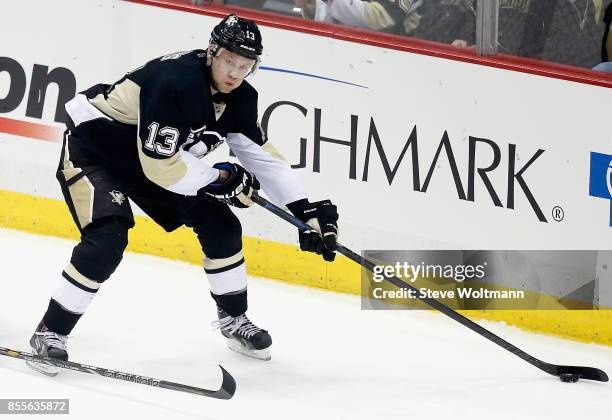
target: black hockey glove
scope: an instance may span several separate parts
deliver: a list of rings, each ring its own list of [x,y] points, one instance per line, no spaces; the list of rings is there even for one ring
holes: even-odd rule
[[[254,175],[244,169],[240,165],[228,162],[221,162],[213,165],[213,168],[228,171],[230,174],[228,178],[222,182],[217,181],[202,188],[203,191],[208,195],[235,207],[244,208],[251,206],[253,202],[250,198],[254,190],[259,190],[260,186],[259,182]]]
[[[323,256],[324,260],[329,261],[334,261],[338,231],[337,221],[338,219],[337,207],[328,200],[310,203],[306,198],[286,205],[292,213],[298,218],[313,228],[307,231],[300,231],[299,236],[300,246],[301,250],[315,253]]]

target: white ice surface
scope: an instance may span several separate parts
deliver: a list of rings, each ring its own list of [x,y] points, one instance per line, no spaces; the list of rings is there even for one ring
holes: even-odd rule
[[[154,257],[128,253],[114,277],[106,283],[71,335],[68,345],[72,361],[214,389],[220,383],[220,363],[237,379],[237,393],[232,400],[224,401],[118,381],[67,370],[52,379],[29,370],[22,361],[0,356],[0,398],[70,398],[70,418],[79,419],[394,419],[603,419],[612,416],[612,385],[585,381],[569,385],[544,373],[442,315],[419,311],[362,311],[357,297],[253,278],[249,286],[249,315],[255,323],[269,330],[273,336],[272,361],[266,362],[247,358],[229,351],[219,333],[209,327],[216,313],[201,268]],[[0,346],[29,351],[28,339],[45,310],[53,284],[69,258],[74,242],[7,230],[0,230]],[[612,348],[579,343],[528,333],[501,324],[485,322],[485,326],[533,355],[553,363],[596,366],[612,374]]]

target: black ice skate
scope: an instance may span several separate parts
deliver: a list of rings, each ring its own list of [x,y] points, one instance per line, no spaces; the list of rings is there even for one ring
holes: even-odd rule
[[[218,309],[219,320],[213,322],[213,327],[220,330],[223,336],[228,337],[228,348],[244,355],[262,360],[271,360],[270,347],[272,343],[271,337],[267,331],[260,328],[255,325],[243,314],[237,317],[232,317],[222,310]]]
[[[30,340],[30,344],[34,353],[40,356],[48,357],[66,361],[68,360],[68,354],[66,350],[68,336],[61,335],[51,331],[41,322],[36,330]],[[26,364],[33,369],[48,376],[56,376],[59,372],[59,368],[42,363],[26,361]]]

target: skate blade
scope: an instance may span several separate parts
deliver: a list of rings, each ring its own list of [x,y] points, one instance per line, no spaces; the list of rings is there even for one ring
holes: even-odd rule
[[[47,376],[53,377],[57,376],[59,372],[59,368],[58,368],[54,366],[41,363],[26,361],[26,365],[32,369]]]
[[[236,340],[232,339],[228,339],[228,348],[231,350],[246,356],[257,359],[267,361],[271,360],[270,348],[258,350],[254,349],[248,349],[244,347],[241,343]]]

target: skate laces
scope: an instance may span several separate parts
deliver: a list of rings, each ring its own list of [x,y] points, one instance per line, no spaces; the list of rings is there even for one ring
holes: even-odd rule
[[[225,331],[232,335],[236,333],[248,339],[257,333],[263,331],[262,329],[256,326],[243,314],[237,317],[228,316],[212,322],[212,325],[215,330],[218,329]]]
[[[216,329],[224,330],[227,326],[231,324],[234,318],[230,316],[226,316],[226,317],[215,320],[211,322],[213,329],[214,330],[218,330]]]
[[[46,331],[42,332],[36,332],[37,335],[42,337],[43,342],[49,347],[54,347],[65,351],[67,346],[67,336],[61,335],[51,331]]]

